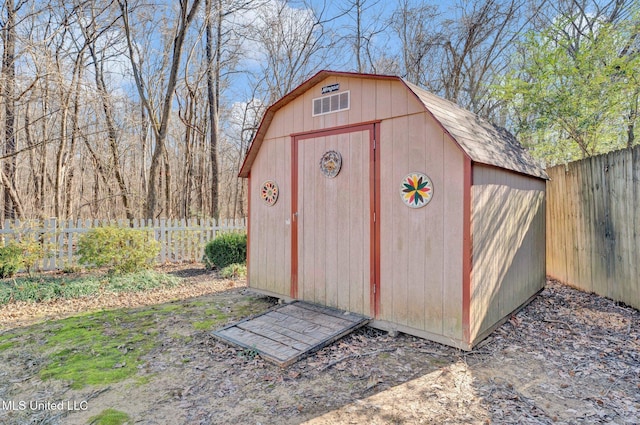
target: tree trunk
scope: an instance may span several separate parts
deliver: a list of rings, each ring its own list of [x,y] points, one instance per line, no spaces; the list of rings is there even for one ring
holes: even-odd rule
[[[217,220],[219,218],[218,201],[219,196],[218,189],[218,154],[217,150],[218,134],[219,83],[220,59],[222,35],[222,0],[218,0],[216,4],[216,27],[215,65],[214,67],[213,37],[211,0],[205,0],[205,4],[207,20],[206,29],[206,48],[207,70],[207,94],[210,128],[210,144],[209,148],[211,173],[211,204],[210,208],[211,212],[211,216]]]
[[[48,119],[42,119],[41,136],[42,138],[40,148],[40,164],[39,177],[40,181],[39,188],[40,192],[39,194],[41,201],[41,211],[39,212],[42,219],[46,218],[48,215],[47,209],[46,188],[47,158],[47,143],[49,131],[48,131]],[[42,102],[43,116],[47,117],[49,112],[49,84],[48,76],[46,76],[45,84]]]
[[[25,108],[24,121],[25,136],[26,144],[29,148],[29,167],[31,171],[31,178],[33,181],[33,211],[40,217],[42,217],[43,201],[41,197],[40,186],[41,180],[38,173],[39,169],[36,158],[36,146],[33,140],[31,129],[31,124],[30,103],[28,102]]]
[[[197,14],[199,6],[201,0],[194,0],[189,9],[188,2],[180,2],[179,16],[171,51],[171,65],[165,92],[162,101],[162,108],[159,116],[154,115],[155,111],[149,101],[146,87],[143,81],[141,71],[136,59],[139,55],[135,52],[129,20],[129,5],[127,0],[117,0],[122,13],[122,19],[135,83],[142,102],[148,113],[153,127],[155,139],[155,146],[151,161],[149,176],[149,185],[146,200],[145,212],[146,218],[155,218],[158,211],[158,193],[157,186],[158,178],[165,148],[165,144],[172,107],[174,93],[176,86],[178,73],[180,69],[181,57],[187,30]]]
[[[118,148],[118,132],[116,127],[112,109],[108,96],[107,88],[105,83],[102,62],[99,62],[95,49],[95,45],[89,45],[89,50],[94,64],[96,88],[99,93],[107,127],[108,142],[113,164],[114,176],[118,185],[126,216],[129,221],[135,218],[130,205],[126,183],[122,174]]]
[[[639,101],[640,93],[636,93],[633,100],[631,105],[630,110],[628,117],[627,132],[627,147],[630,148],[634,146],[635,140],[635,122],[638,116],[638,105]]]
[[[5,160],[3,181],[4,187],[4,219],[15,219],[15,213],[14,197],[18,194],[13,192],[15,184],[16,159],[14,154],[16,150],[15,129],[15,66],[16,32],[15,28],[16,20],[16,7],[13,0],[5,1],[5,6],[7,15],[2,33],[3,45],[2,78],[4,82],[2,93],[2,97],[5,105],[4,111],[5,115],[5,138],[4,155],[12,155]]]
[[[165,216],[170,219],[173,218],[173,207],[172,202],[173,202],[171,190],[171,182],[172,178],[171,173],[171,168],[169,159],[168,152],[165,147],[163,156],[164,162],[164,173],[165,205]]]
[[[140,111],[141,113],[141,167],[140,171],[141,185],[141,193],[148,193],[148,183],[146,171],[147,153],[147,140],[149,129],[149,121],[147,117],[146,112],[144,105],[141,105]]]
[[[63,219],[62,210],[63,204],[62,195],[64,175],[66,146],[67,138],[67,128],[68,106],[67,101],[63,100],[61,102],[61,110],[60,129],[58,149],[56,155],[56,164],[54,186],[54,212],[56,218]]]

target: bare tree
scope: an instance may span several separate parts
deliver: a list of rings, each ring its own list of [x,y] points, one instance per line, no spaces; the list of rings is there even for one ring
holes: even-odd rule
[[[15,62],[16,50],[16,34],[17,14],[21,7],[25,4],[25,0],[5,0],[2,8],[4,15],[1,24],[3,48],[2,67],[1,71],[2,83],[0,93],[4,102],[4,140],[4,154],[9,157],[4,161],[4,167],[2,171],[2,183],[4,187],[4,219],[14,219],[17,211],[19,217],[23,215],[15,186],[16,159],[15,155],[16,149],[15,123],[16,95],[16,68]]]
[[[274,0],[260,8],[258,17],[253,24],[254,32],[247,37],[255,44],[254,53],[263,52],[258,58],[262,65],[256,85],[263,88],[265,103],[269,104],[282,97],[320,68],[329,66],[331,62],[329,55],[334,44],[329,37],[329,30],[327,26],[335,17],[329,15],[325,8],[314,9],[310,4],[303,3],[300,8],[292,8],[286,1]]]
[[[440,32],[437,18],[441,15],[436,6],[427,4],[419,4],[413,7],[409,0],[402,0],[391,18],[391,26],[400,40],[401,56],[404,77],[413,83],[424,86],[433,91],[438,91],[442,88],[435,79],[428,78],[430,75],[429,70],[434,68],[433,57],[444,43],[443,36]]]
[[[404,0],[392,17],[392,26],[401,42],[404,71],[407,78],[481,115],[491,116],[497,106],[490,98],[488,87],[494,82],[494,78],[507,70],[509,54],[515,45],[515,41],[531,26],[531,20],[547,0],[474,0],[458,3],[445,13],[429,5]]]
[[[82,46],[88,48],[93,66],[96,90],[100,100],[107,130],[108,147],[110,151],[113,171],[118,187],[127,219],[131,220],[135,218],[129,199],[129,190],[125,181],[120,163],[119,140],[119,131],[116,124],[112,103],[109,94],[109,90],[105,81],[105,66],[110,54],[120,54],[118,48],[120,43],[117,36],[110,35],[116,20],[110,13],[110,3],[99,9],[93,3],[87,6],[88,19],[80,8],[76,9],[80,19],[80,27],[84,40]],[[97,21],[103,14],[105,22],[100,28]],[[102,40],[102,45],[98,45],[99,40]]]
[[[174,36],[167,52],[170,67],[163,94],[160,99],[160,105],[154,105],[149,94],[149,84],[144,80],[140,67],[141,54],[134,44],[130,16],[131,10],[128,0],[118,0],[122,15],[122,21],[127,43],[131,65],[136,87],[142,103],[147,111],[154,137],[155,144],[150,164],[148,191],[146,196],[145,217],[154,218],[158,215],[158,179],[162,162],[165,158],[165,145],[172,108],[172,103],[182,57],[182,52],[188,29],[195,18],[200,4],[200,0],[193,0],[190,5],[187,1],[179,3],[177,14],[177,18],[172,32]],[[166,209],[171,203],[167,202]]]
[[[351,48],[355,64],[355,70],[358,72],[369,72],[373,70],[374,65],[378,59],[379,54],[376,47],[383,48],[382,43],[376,43],[374,40],[379,37],[386,38],[386,30],[389,24],[383,20],[380,13],[384,6],[383,0],[351,0],[343,4],[341,11],[334,19],[342,18],[342,15],[347,16],[349,23],[340,31],[345,33],[344,38]],[[337,46],[334,46],[334,50],[337,50]]]
[[[207,102],[209,114],[209,124],[210,146],[209,144],[211,175],[211,204],[210,209],[212,218],[219,219],[218,200],[219,195],[218,180],[218,146],[219,122],[220,70],[222,39],[223,5],[222,0],[215,0],[215,10],[212,10],[212,0],[205,0],[206,18],[206,46]],[[215,21],[216,37],[214,42],[213,27]],[[216,50],[214,55],[214,47]]]

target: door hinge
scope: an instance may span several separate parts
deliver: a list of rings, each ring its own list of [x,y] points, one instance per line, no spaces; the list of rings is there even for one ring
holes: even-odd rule
[[[376,220],[376,214],[377,213],[373,212],[373,221],[375,224]]]

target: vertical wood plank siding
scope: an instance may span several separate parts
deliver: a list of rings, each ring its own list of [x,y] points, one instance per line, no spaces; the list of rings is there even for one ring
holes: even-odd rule
[[[372,186],[369,173],[370,161],[370,129],[337,134],[315,133],[296,140],[299,153],[298,169],[297,228],[300,242],[298,246],[297,258],[299,262],[297,279],[299,298],[319,304],[368,315],[371,315],[370,296],[370,284],[371,242],[370,221],[372,193],[368,188]],[[326,150],[335,150],[342,153],[342,169],[336,178],[326,178],[320,174],[318,160]]]
[[[380,261],[378,322],[398,324],[398,329],[430,336],[441,335],[444,342],[462,341],[462,272],[463,174],[464,154],[400,81],[329,77],[278,110],[266,131],[262,145],[251,168],[251,211],[250,286],[267,293],[289,296],[291,264],[287,262],[291,255],[291,199],[283,189],[275,207],[265,207],[259,197],[259,187],[265,179],[276,178],[281,188],[291,180],[291,135],[325,129],[331,127],[380,121],[380,136],[377,144],[380,190],[378,218],[380,224]],[[434,182],[435,197],[427,207],[416,210],[408,209],[400,200],[399,185],[402,178],[411,171],[426,172]],[[320,96],[320,87],[339,82],[341,91],[349,90],[351,98],[350,110],[312,118],[312,99]],[[333,282],[335,278],[325,266],[315,277],[319,284],[299,285],[298,298],[321,300],[335,297],[332,283],[328,288],[323,282]],[[318,159],[326,148],[324,140],[314,139],[312,144],[304,141],[298,145],[298,175],[318,167]],[[320,230],[328,223],[324,208],[335,205],[334,200],[306,205],[304,197],[312,195],[298,188],[298,205],[304,208],[305,220],[313,220]],[[303,250],[325,249],[330,241],[322,240],[324,232],[318,231],[299,242],[301,268],[314,268],[313,255]],[[284,273],[278,274],[280,281],[271,278],[266,269],[267,256]],[[271,146],[286,142],[289,158],[276,158]],[[363,272],[352,268],[344,277],[346,284],[351,274]],[[374,189],[362,183],[359,189],[365,193]],[[314,198],[326,199],[326,194],[314,193]],[[350,231],[354,232],[357,227],[351,222]],[[307,150],[313,150],[313,155],[306,155]],[[356,302],[348,308],[358,308]],[[341,197],[339,202],[350,202]]]
[[[277,294],[289,294],[291,286],[290,275],[290,233],[291,229],[290,222],[291,195],[290,180],[290,141],[288,137],[281,137],[270,140],[264,144],[252,168],[250,181],[251,189],[251,205],[250,214],[251,230],[249,252],[250,261],[248,266],[251,282],[260,282],[264,289]],[[273,180],[278,184],[279,194],[277,202],[271,207],[261,200],[261,187],[266,180]]]
[[[440,335],[443,342],[462,341],[462,273],[463,181],[464,155],[428,114],[421,113],[395,118],[382,122],[380,149],[381,244],[380,311],[379,320],[391,323],[396,329],[433,338]],[[418,209],[407,208],[400,200],[399,186],[403,176],[412,171],[424,172],[433,180],[434,194],[428,206]]]
[[[503,318],[523,304],[533,295],[544,287],[545,277],[545,181],[536,179],[494,167],[475,164],[473,168],[472,207],[471,218],[473,240],[471,286],[471,339],[472,343],[482,336]]]
[[[623,302],[640,309],[640,175],[640,145],[630,149],[622,150],[554,167],[547,170],[551,180],[547,183],[548,206],[547,215],[547,274],[561,282]]]
[[[373,326],[410,333],[469,350],[492,327],[542,288],[545,280],[545,183],[542,179],[472,162],[473,157],[438,119],[452,106],[424,95],[440,113],[435,115],[401,80],[330,75],[311,83],[279,103],[251,156],[251,209],[250,286],[265,293],[307,300],[374,316]],[[406,208],[400,197],[400,182],[409,172],[425,172],[434,184],[433,198],[427,206],[417,209]],[[312,100],[321,96],[321,87],[338,83],[341,92],[350,91],[350,109],[313,117]],[[347,189],[333,185],[318,173],[319,159],[326,150],[336,148],[349,160],[341,175],[351,181]],[[375,312],[360,288],[350,284],[362,280],[363,269],[369,262],[356,253],[368,244],[377,244],[371,257],[377,257],[369,273],[377,279]],[[447,122],[469,146],[482,149],[465,128],[480,128],[468,113],[459,112]],[[261,183],[275,178],[282,189],[277,205],[267,208],[259,197]],[[357,149],[367,132],[355,133],[355,127],[372,125],[379,132],[375,154]],[[376,221],[368,231],[361,226],[372,207],[361,208],[368,198],[375,205]],[[375,170],[376,185],[357,177],[366,173],[367,156],[377,159],[368,172]],[[457,123],[456,117],[466,119],[466,124]],[[292,225],[296,212],[302,218]],[[300,186],[289,187],[294,180]]]

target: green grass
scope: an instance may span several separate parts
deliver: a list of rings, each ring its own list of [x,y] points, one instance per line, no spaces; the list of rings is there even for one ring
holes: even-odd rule
[[[0,281],[0,305],[15,301],[40,302],[55,299],[71,299],[94,295],[104,292],[112,293],[133,292],[139,292],[164,287],[173,287],[178,284],[179,278],[150,270],[145,270],[139,272],[121,275],[115,274],[82,276],[74,278],[53,276],[25,277],[14,279],[7,279]]]
[[[200,330],[209,330],[218,325],[224,323],[229,320],[230,316],[229,314],[222,312],[218,306],[214,306],[216,307],[206,309],[201,318],[204,320],[196,321],[192,321],[193,329]]]
[[[16,340],[20,333],[16,332],[11,332],[9,333],[5,333],[0,335],[0,352],[14,347],[16,343]]]
[[[90,418],[88,423],[91,425],[121,425],[131,421],[129,415],[123,412],[112,409],[106,409],[98,415]]]
[[[132,385],[143,385],[151,379],[148,375],[138,373],[146,355],[157,348],[167,335],[182,344],[191,340],[194,336],[177,334],[173,327],[175,323],[188,327],[190,323],[195,330],[209,330],[232,319],[252,314],[267,307],[261,302],[256,302],[255,298],[247,296],[235,300],[231,303],[196,300],[174,302],[140,308],[99,311],[33,325],[0,333],[0,364],[27,352],[43,361],[38,363],[40,380],[62,380],[73,389],[80,389],[88,386],[101,387],[130,379]]]
[[[58,321],[51,325],[44,345],[42,349],[49,353],[50,363],[41,368],[40,375],[42,380],[55,379],[70,381],[71,388],[78,389],[87,386],[104,385],[124,380],[136,374],[142,357],[157,345],[155,327],[159,320],[173,313],[180,306],[170,304],[138,311],[122,310],[114,310],[72,317]]]
[[[15,343],[13,342],[7,342],[3,343],[0,343],[0,351],[4,351],[5,350],[13,347]]]
[[[210,319],[209,320],[197,321],[192,323],[194,329],[199,330],[208,330],[212,328],[216,323],[216,320]]]

